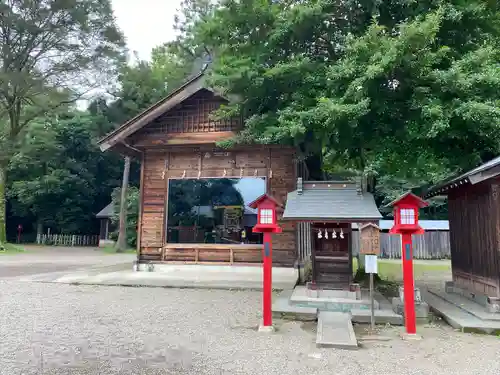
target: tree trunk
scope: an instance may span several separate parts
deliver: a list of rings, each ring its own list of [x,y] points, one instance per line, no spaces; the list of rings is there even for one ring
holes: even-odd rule
[[[6,200],[5,196],[6,192],[6,169],[7,169],[5,165],[0,164],[0,244],[3,244],[7,242],[6,235]]]
[[[43,224],[41,220],[40,219],[37,221],[37,225],[36,229],[37,233],[37,238],[43,234]]]
[[[119,226],[119,233],[115,249],[118,252],[122,252],[126,250],[128,245],[127,242],[127,235],[126,231],[127,227],[127,208],[128,204],[127,199],[127,190],[129,178],[130,166],[130,157],[126,156],[125,158],[122,184],[121,193],[120,205]]]

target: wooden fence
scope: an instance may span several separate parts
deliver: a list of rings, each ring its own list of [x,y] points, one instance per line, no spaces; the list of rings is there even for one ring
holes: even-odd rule
[[[65,246],[82,246],[80,247],[89,246],[98,246],[99,242],[99,235],[82,235],[60,234],[40,234],[42,235],[37,235],[36,242],[39,245]]]
[[[422,235],[413,235],[413,255],[414,259],[451,259],[449,233],[448,231],[430,231],[425,233]],[[401,236],[397,235],[391,235],[387,233],[381,233],[380,238],[381,252],[379,257],[387,259],[401,259]],[[359,248],[360,244],[358,231],[354,231],[352,235],[353,247],[353,256],[359,255]]]

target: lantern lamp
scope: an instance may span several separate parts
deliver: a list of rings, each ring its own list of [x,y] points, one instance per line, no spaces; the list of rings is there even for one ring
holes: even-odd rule
[[[282,206],[274,199],[266,194],[264,194],[249,204],[249,207],[257,209],[257,225],[253,229],[254,232],[260,232],[281,233],[281,228],[277,224],[277,214],[276,212],[277,208]]]
[[[394,224],[390,231],[391,234],[394,234],[406,232],[411,232],[415,234],[421,234],[424,232],[418,223],[419,219],[418,215],[419,209],[428,206],[428,203],[412,193],[409,192],[387,205],[393,207],[394,213]]]

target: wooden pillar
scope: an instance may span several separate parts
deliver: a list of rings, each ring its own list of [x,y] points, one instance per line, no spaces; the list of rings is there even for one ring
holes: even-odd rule
[[[109,223],[110,219],[108,217],[105,222],[105,238],[103,239],[108,240],[109,238]]]
[[[317,274],[316,255],[315,238],[314,227],[314,223],[311,223],[310,229],[311,249],[311,255],[312,275],[312,282],[315,283],[317,282]]]

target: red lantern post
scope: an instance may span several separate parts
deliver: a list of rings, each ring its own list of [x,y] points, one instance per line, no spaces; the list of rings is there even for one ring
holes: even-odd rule
[[[413,269],[413,263],[412,234],[421,234],[425,233],[418,223],[418,209],[428,206],[428,203],[412,193],[408,192],[388,205],[394,207],[394,225],[389,232],[389,234],[401,234],[403,267],[404,301],[405,327],[408,335],[416,335],[416,329],[415,298],[415,293]]]
[[[272,233],[281,233],[282,229],[277,224],[276,208],[281,205],[273,198],[264,194],[248,205],[251,207],[258,210],[257,224],[253,228],[253,232],[263,233],[263,319],[263,330],[272,330],[272,313],[271,309],[272,301]]]

